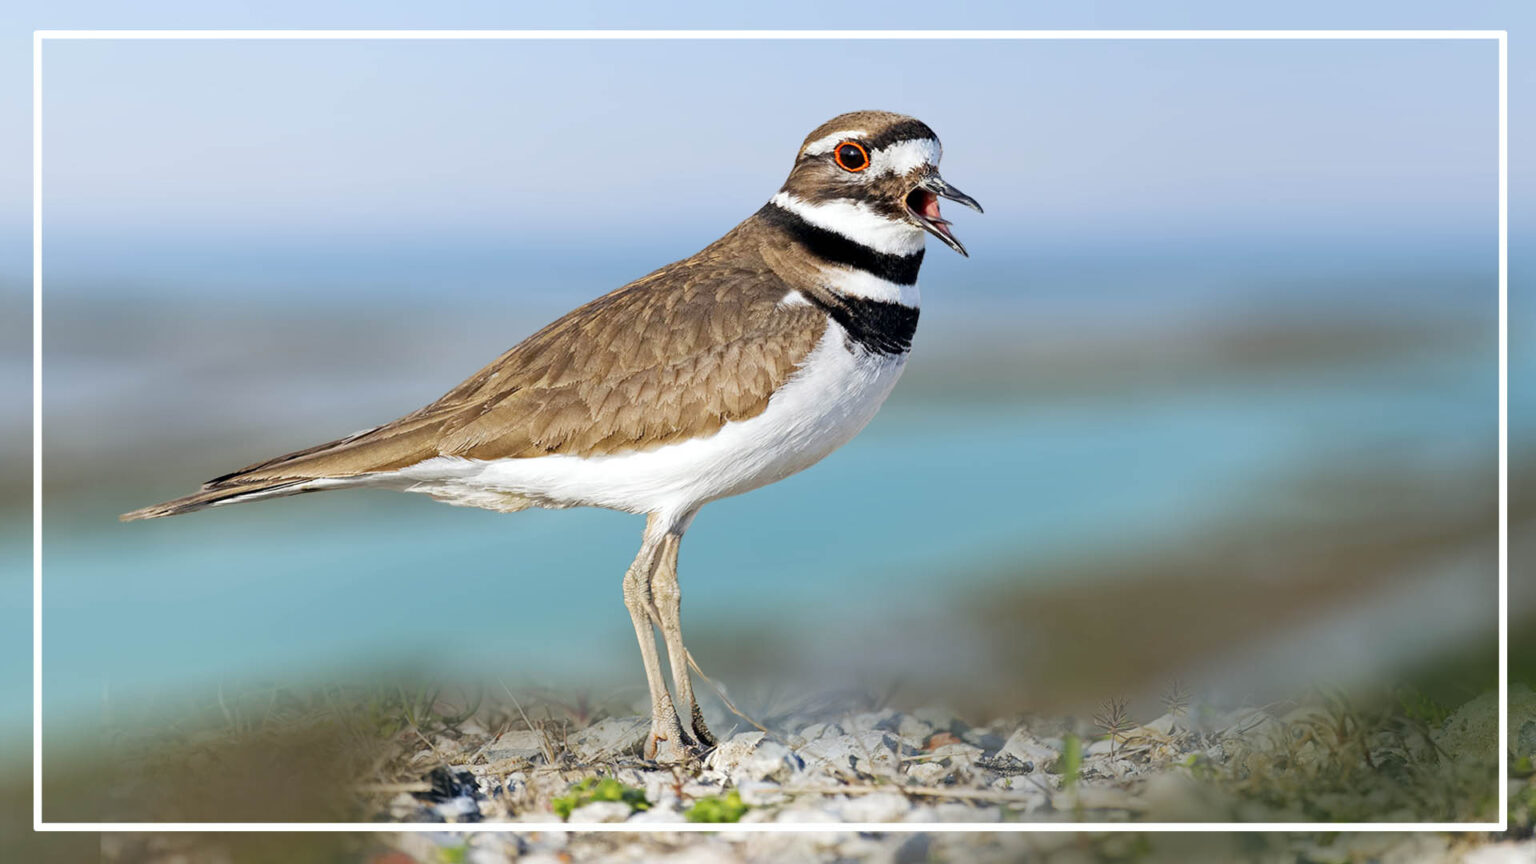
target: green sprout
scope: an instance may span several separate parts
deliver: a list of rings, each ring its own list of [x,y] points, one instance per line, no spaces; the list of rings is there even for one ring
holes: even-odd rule
[[[1439,728],[1444,726],[1452,711],[1418,689],[1410,686],[1399,686],[1396,691],[1397,701],[1402,714],[1409,719],[1420,721],[1430,728]]]
[[[632,812],[647,810],[652,806],[641,789],[625,785],[613,777],[592,777],[573,784],[565,795],[554,798],[552,802],[553,810],[563,821],[568,820],[573,811],[589,803],[611,801],[627,804]]]
[[[717,795],[708,796],[698,799],[688,810],[685,815],[688,822],[711,823],[736,823],[751,808],[741,801],[739,791],[733,789],[723,796]]]
[[[1082,741],[1077,735],[1068,733],[1065,737],[1063,743],[1063,751],[1058,763],[1059,771],[1063,778],[1063,785],[1069,789],[1075,787],[1081,773],[1082,761]]]

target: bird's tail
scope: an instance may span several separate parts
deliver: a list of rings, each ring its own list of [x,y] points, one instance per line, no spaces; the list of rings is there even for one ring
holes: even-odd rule
[[[436,441],[443,418],[417,414],[401,420],[250,465],[204,483],[199,492],[121,515],[122,522],[171,516],[226,504],[286,496],[369,483],[370,479],[438,455]]]
[[[316,489],[316,481],[309,478],[273,478],[275,479],[240,482],[213,482],[194,494],[135,510],[121,515],[120,520],[124,522],[178,515],[225,504],[298,494]]]

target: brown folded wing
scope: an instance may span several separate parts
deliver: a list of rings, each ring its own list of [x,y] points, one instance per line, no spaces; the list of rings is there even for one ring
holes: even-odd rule
[[[205,488],[265,483],[296,478],[347,477],[399,469],[442,454],[477,459],[524,458],[555,454],[586,456],[649,449],[712,433],[728,422],[750,418],[764,410],[772,393],[792,375],[826,329],[825,316],[809,304],[781,304],[788,290],[767,268],[746,269],[702,256],[674,264],[579,308],[539,331],[430,405],[377,429],[253,465],[210,482]]]

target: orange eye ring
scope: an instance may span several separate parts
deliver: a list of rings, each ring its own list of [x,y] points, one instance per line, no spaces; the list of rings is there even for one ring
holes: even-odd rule
[[[870,160],[867,149],[857,141],[848,140],[838,143],[833,151],[836,164],[844,170],[853,173],[861,172],[869,168]]]

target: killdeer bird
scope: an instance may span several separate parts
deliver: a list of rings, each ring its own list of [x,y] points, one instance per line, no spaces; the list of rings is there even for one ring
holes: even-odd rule
[[[765,485],[805,469],[851,439],[873,416],[903,371],[919,316],[917,278],[927,232],[966,255],[940,212],[940,197],[980,210],[977,202],[940,178],[940,142],[928,125],[901,114],[866,111],[840,115],[806,137],[787,180],[764,207],[703,250],[589,302],[535,333],[431,404],[382,426],[255,464],[211,480],[192,495],[124,514],[124,521],[174,515],[227,504],[341,488],[384,488],[425,494],[447,503],[510,512],[532,507],[602,506],[648,516],[640,550],[623,579],[623,596],[637,634],[651,698],[652,720],[645,757],[672,762],[714,742],[695,700],[681,631],[677,557],[683,535],[703,504]],[[667,691],[652,627],[660,629],[669,658],[673,693]]]

